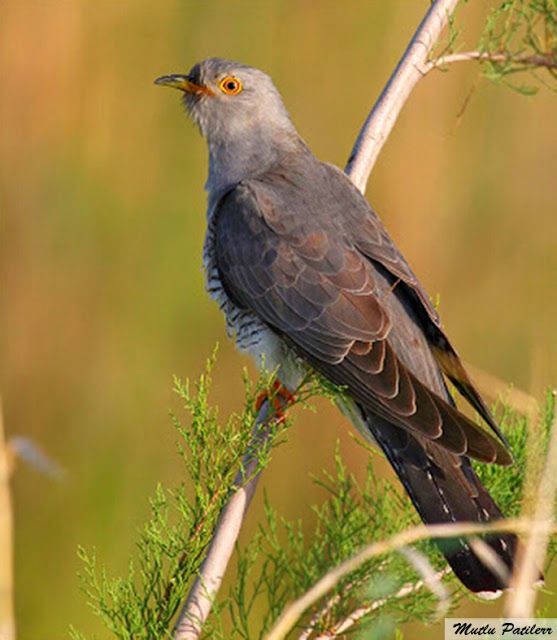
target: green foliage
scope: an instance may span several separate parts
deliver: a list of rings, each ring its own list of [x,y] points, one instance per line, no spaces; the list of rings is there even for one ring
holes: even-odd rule
[[[194,388],[177,380],[174,386],[190,417],[186,428],[176,416],[171,417],[179,437],[178,449],[188,480],[174,490],[158,486],[151,501],[151,517],[139,533],[136,556],[124,578],[109,578],[106,569],[98,564],[95,553],[78,550],[84,565],[82,577],[85,592],[95,614],[101,617],[111,636],[121,639],[169,638],[172,621],[199,569],[221,509],[236,487],[235,478],[245,463],[241,454],[251,447],[256,415],[254,401],[259,392],[273,388],[273,375],[264,375],[254,386],[246,379],[245,409],[220,424],[217,410],[208,403],[214,357]],[[364,482],[359,482],[347,468],[337,448],[334,454],[334,471],[313,480],[323,489],[323,499],[302,522],[285,520],[266,500],[264,521],[248,543],[237,551],[235,578],[227,594],[221,594],[204,629],[203,638],[250,640],[263,637],[289,601],[307,591],[322,575],[372,541],[385,539],[419,522],[411,503],[394,482],[377,478],[371,454]],[[301,623],[315,634],[334,631],[356,611],[362,615],[350,628],[366,637],[393,637],[394,626],[409,620],[430,621],[436,613],[437,598],[420,584],[420,576],[401,554],[391,553],[364,563],[312,610]],[[477,464],[477,472],[505,513],[516,516],[520,508],[526,461],[528,421],[501,404],[497,410],[500,425],[511,444],[517,461],[513,468]],[[308,377],[297,395],[296,402],[306,403],[312,397],[321,393],[334,400],[339,392],[316,377]],[[275,422],[256,471],[267,466],[272,449],[283,441],[289,422]],[[447,566],[434,545],[426,541],[416,547],[427,556],[435,571]],[[556,398],[549,394],[542,426],[542,446],[545,450]],[[450,574],[444,578],[453,592],[452,607],[468,595]],[[72,628],[73,640],[85,640],[84,636]],[[551,547],[549,557],[555,556],[555,545]]]
[[[484,76],[493,82],[503,84],[524,95],[534,95],[541,84],[553,91],[557,91],[557,0],[503,0],[495,5],[489,13],[478,44],[471,55],[465,55],[459,59],[479,60]],[[440,68],[445,68],[441,62],[446,60],[451,61],[451,54],[457,54],[461,46],[461,30],[453,13],[449,20],[447,34],[438,47],[434,59],[438,61]],[[527,84],[513,80],[518,74],[527,75],[531,81]]]
[[[489,487],[490,492],[507,517],[514,517],[519,515],[522,507],[521,500],[516,498],[522,496],[525,481],[524,472],[528,467],[527,456],[533,452],[528,447],[527,438],[532,436],[534,430],[528,428],[528,419],[524,416],[512,411],[503,402],[499,402],[495,409],[499,422],[503,427],[506,436],[513,452],[514,464],[509,471],[493,465],[489,465],[473,462],[473,466],[481,481]],[[552,420],[555,412],[555,396],[553,392],[548,392],[539,425],[539,442],[537,448],[543,455],[547,450]]]
[[[526,95],[531,95],[537,91],[537,84],[541,83],[557,91],[557,0],[506,0],[490,12],[480,43],[480,51],[494,55],[493,59],[485,63],[485,74],[490,80],[503,83]],[[528,71],[536,85],[517,84],[511,81],[511,77],[520,72]],[[495,58],[498,53],[501,59]]]
[[[79,548],[78,554],[84,565],[82,577],[83,586],[93,612],[101,618],[112,635],[123,640],[167,637],[172,619],[183,599],[189,585],[199,570],[220,512],[232,492],[236,489],[239,471],[243,483],[251,479],[244,471],[254,441],[258,441],[257,464],[252,474],[259,473],[269,462],[271,450],[283,441],[283,436],[289,425],[289,420],[274,421],[269,425],[257,425],[256,397],[267,390],[272,400],[274,374],[262,375],[255,386],[250,384],[246,374],[246,396],[242,414],[232,414],[224,424],[220,424],[217,410],[209,404],[211,373],[215,360],[214,355],[208,363],[206,371],[194,387],[175,378],[175,389],[190,417],[188,426],[184,427],[177,416],[172,415],[172,421],[179,436],[178,449],[188,481],[173,489],[158,486],[150,502],[151,516],[139,533],[136,561],[130,561],[128,572],[124,578],[108,576],[106,569],[98,565],[95,552]],[[315,393],[331,393],[316,380],[308,379],[296,397],[295,403],[304,403]],[[72,638],[78,639],[84,637],[72,628]],[[271,437],[260,438],[264,429]]]
[[[545,403],[536,424],[530,425],[526,417],[511,410],[501,401],[496,408],[496,414],[513,451],[514,463],[512,467],[505,470],[500,467],[472,462],[477,475],[486,486],[506,517],[513,517],[530,514],[533,503],[524,498],[530,497],[528,489],[536,489],[548,449],[552,426],[557,409],[556,394],[552,389],[546,393]],[[553,562],[557,554],[557,540],[554,535],[549,542],[547,553],[547,567]],[[535,474],[536,478],[527,478],[525,472],[529,467]],[[533,480],[534,487],[529,487],[524,484],[529,480]]]

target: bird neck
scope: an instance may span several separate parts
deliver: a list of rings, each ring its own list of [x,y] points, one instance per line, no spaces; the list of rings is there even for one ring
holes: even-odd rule
[[[209,173],[205,188],[209,195],[210,200],[213,200],[242,180],[264,173],[284,157],[294,153],[311,153],[292,125],[292,129],[275,131],[266,131],[261,129],[251,130],[247,136],[239,135],[237,139],[233,136],[228,136],[225,140],[209,141]]]

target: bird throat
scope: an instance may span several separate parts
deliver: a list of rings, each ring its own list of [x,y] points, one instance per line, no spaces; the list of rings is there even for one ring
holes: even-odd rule
[[[243,180],[262,174],[278,163],[287,158],[294,152],[305,154],[311,153],[294,128],[290,131],[272,132],[259,129],[251,130],[249,135],[241,138],[231,137],[217,142],[209,139],[208,143],[209,153],[209,173],[205,188],[212,200]]]

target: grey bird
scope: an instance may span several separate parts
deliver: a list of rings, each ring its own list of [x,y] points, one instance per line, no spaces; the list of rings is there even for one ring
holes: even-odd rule
[[[228,333],[235,336],[239,349],[252,355],[261,366],[277,370],[282,385],[294,391],[309,367],[345,389],[346,399],[342,408],[362,435],[383,449],[424,523],[486,522],[503,517],[499,509],[474,472],[469,459],[506,465],[513,461],[506,442],[447,337],[430,299],[372,208],[341,170],[315,158],[296,130],[270,77],[256,68],[213,57],[195,65],[188,74],[163,76],[155,82],[184,91],[184,106],[208,143],[209,157],[207,230],[203,256],[208,290],[226,316]],[[463,538],[440,546],[456,575],[469,590],[489,596],[507,586],[500,572],[492,573]],[[511,571],[517,546],[516,536],[494,534],[485,539],[502,563]],[[445,380],[449,379],[490,428],[486,430],[457,410]]]

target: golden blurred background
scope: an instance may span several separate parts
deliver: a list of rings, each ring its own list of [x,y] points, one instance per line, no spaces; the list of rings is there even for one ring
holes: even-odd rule
[[[66,638],[69,623],[104,636],[78,589],[76,545],[94,546],[114,571],[124,570],[157,480],[177,484],[180,471],[167,409],[178,407],[171,391],[171,375],[198,377],[216,341],[221,343],[213,397],[224,413],[239,407],[242,392],[241,369],[245,362],[225,338],[222,316],[204,292],[201,262],[205,204],[206,151],[203,141],[184,116],[178,94],[153,86],[153,78],[166,73],[187,71],[194,62],[211,55],[233,58],[262,68],[273,76],[302,135],[319,157],[343,167],[357,131],[427,7],[428,2],[365,0],[266,0],[262,1],[184,0],[143,1],[5,0],[0,4],[0,189],[2,220],[1,390],[8,433],[31,437],[67,471],[63,482],[51,481],[22,465],[14,477],[17,615],[20,638]],[[480,79],[478,66],[470,62],[428,76],[411,96],[372,176],[367,195],[433,297],[439,293],[445,326],[466,359],[481,369],[540,397],[544,387],[557,384],[557,209],[557,100],[549,90],[528,98]],[[317,415],[304,412],[266,473],[248,523],[248,533],[262,516],[262,486],[278,509],[289,516],[308,514],[308,504],[323,495],[308,475],[330,465],[336,439],[357,474],[362,473],[366,455],[350,438],[345,420],[323,402]],[[491,2],[465,4],[459,15],[463,41],[473,48]],[[546,598],[549,614],[557,615],[557,605]],[[488,615],[480,606],[465,611]]]

